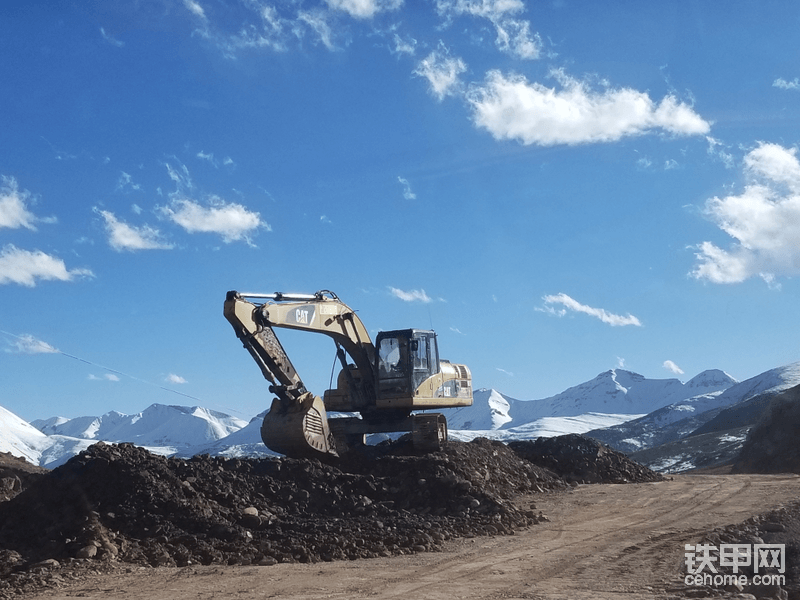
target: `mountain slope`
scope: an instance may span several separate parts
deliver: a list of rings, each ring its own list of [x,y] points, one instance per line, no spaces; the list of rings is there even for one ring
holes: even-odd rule
[[[720,393],[708,394],[683,400],[657,410],[643,417],[604,429],[589,431],[587,435],[605,443],[618,450],[625,452],[632,452],[651,448],[680,439],[697,430],[720,414],[723,410],[762,394],[774,394],[794,386],[800,383],[800,361],[770,370],[732,386]]]
[[[514,401],[509,409],[515,425],[544,417],[574,416],[588,413],[633,414],[646,414],[664,406],[701,394],[707,394],[724,390],[738,382],[721,370],[704,371],[685,384],[677,379],[648,379],[639,374],[619,369],[613,369],[600,374],[593,379],[549,398],[531,401]],[[504,427],[509,428],[508,422]]]
[[[31,423],[44,433],[60,435],[89,440],[115,442],[130,442],[141,446],[183,448],[209,443],[225,437],[246,426],[248,422],[229,415],[200,407],[189,407],[154,404],[143,411],[134,415],[127,415],[114,411],[109,412],[100,417],[80,417],[73,419],[53,418],[42,421],[38,420]]]
[[[793,382],[800,383],[800,363],[765,372],[740,384],[720,370],[705,371],[684,384],[677,379],[655,380],[627,371],[616,369],[602,373],[592,380],[571,388],[553,397],[530,401],[517,400],[494,390],[476,390],[474,406],[445,411],[453,439],[467,439],[482,436],[505,441],[587,432],[613,446],[621,440],[632,440],[631,449],[652,445],[663,439],[678,439],[697,429],[729,405],[766,389],[787,387]],[[135,416],[112,411],[99,417],[59,418],[35,421],[38,430],[7,411],[0,412],[0,448],[37,464],[54,467],[97,441],[130,442],[161,454],[187,456],[202,453],[229,456],[271,455],[260,440],[261,414],[249,422],[203,408],[154,404]]]

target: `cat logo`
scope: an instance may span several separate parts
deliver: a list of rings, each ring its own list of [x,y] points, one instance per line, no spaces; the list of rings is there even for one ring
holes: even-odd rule
[[[299,325],[310,326],[313,321],[315,313],[315,309],[313,305],[305,305],[298,307],[288,313],[285,322]]]

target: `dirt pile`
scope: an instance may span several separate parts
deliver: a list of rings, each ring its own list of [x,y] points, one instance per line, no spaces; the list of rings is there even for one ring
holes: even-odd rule
[[[435,550],[451,537],[509,534],[542,518],[532,510],[517,508],[510,500],[523,493],[565,488],[565,483],[553,474],[520,458],[503,444],[479,439],[471,444],[451,443],[441,452],[417,457],[408,445],[395,444],[354,452],[335,464],[285,458],[229,459],[198,456],[186,460],[160,457],[129,444],[94,446],[37,481],[12,500],[0,504],[0,590],[37,585],[36,573],[83,564],[123,563],[156,566],[182,566],[190,564],[273,564],[277,562],[310,562],[361,558]]]
[[[509,447],[521,457],[534,464],[557,473],[569,483],[625,483],[659,481],[665,477],[633,461],[623,454],[593,439],[577,434],[571,434],[552,438],[539,438],[533,441],[517,441],[509,442]]]
[[[697,543],[701,545],[710,545],[711,564],[722,577],[739,578],[743,575],[746,579],[746,585],[726,584],[701,586],[686,586],[685,591],[691,595],[701,594],[705,597],[728,597],[732,594],[742,592],[760,599],[800,598],[800,503],[792,503],[775,510],[752,517],[741,523],[724,526],[707,533]],[[744,555],[735,568],[730,564],[720,564],[719,553],[721,546],[730,544],[742,546],[751,556]],[[784,554],[782,558],[777,547],[766,547],[762,545],[784,545]],[[703,554],[699,549],[694,556],[699,560]],[[704,567],[703,573],[711,573],[710,568]],[[729,557],[725,563],[733,562]],[[756,550],[761,545],[762,551]]]
[[[780,473],[785,472],[800,473],[800,446],[797,442],[800,438],[800,386],[796,386],[774,397],[764,416],[749,432],[738,459],[734,464],[733,473]]]
[[[581,436],[564,436],[551,440],[505,444],[480,438],[469,443],[451,442],[440,452],[421,455],[403,441],[360,449],[329,463],[285,458],[231,459],[198,456],[188,459],[164,458],[130,444],[96,444],[55,470],[28,482],[17,496],[0,504],[0,598],[61,582],[90,570],[199,564],[271,565],[280,562],[312,562],[363,558],[437,550],[449,539],[468,536],[509,534],[547,518],[530,505],[521,507],[512,500],[523,494],[567,489],[562,473],[571,481],[603,482],[652,481],[661,477],[602,445]]]
[[[39,478],[50,472],[47,469],[30,464],[25,460],[5,452],[0,452],[0,502],[9,500],[17,495]]]

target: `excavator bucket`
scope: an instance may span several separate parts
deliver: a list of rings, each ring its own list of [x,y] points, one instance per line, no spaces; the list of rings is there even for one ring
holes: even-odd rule
[[[293,457],[318,458],[323,455],[338,456],[333,438],[329,429],[325,407],[322,400],[308,392],[298,403],[289,405],[277,399],[274,400],[270,410],[265,416],[261,429],[261,437],[266,446],[276,452]]]

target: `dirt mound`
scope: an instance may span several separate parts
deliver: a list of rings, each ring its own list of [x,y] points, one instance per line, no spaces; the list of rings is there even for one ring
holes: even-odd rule
[[[534,441],[513,441],[508,444],[513,451],[526,460],[554,472],[569,482],[586,483],[628,483],[657,481],[664,480],[663,476],[631,460],[625,455],[593,439],[577,434],[571,434],[550,438],[540,438]]]
[[[749,432],[738,459],[734,465],[733,473],[778,473],[785,472],[800,473],[800,446],[797,442],[800,437],[800,386],[795,386],[775,397],[763,418]]]
[[[229,459],[198,456],[186,460],[160,457],[129,444],[96,444],[34,483],[12,500],[0,504],[0,591],[41,584],[34,575],[52,568],[120,562],[156,566],[182,566],[192,564],[273,564],[277,562],[310,562],[361,558],[435,550],[448,539],[464,536],[506,534],[537,522],[540,517],[531,510],[517,508],[510,500],[519,494],[566,487],[558,477],[522,459],[501,443],[479,440],[468,444],[452,442],[441,452],[417,457],[408,445],[394,444],[354,452],[335,464],[285,458]]]
[[[47,469],[33,465],[22,458],[16,457],[9,453],[4,452],[0,452],[0,502],[8,500],[16,496],[35,481],[49,472]]]
[[[800,598],[800,503],[791,503],[771,511],[750,517],[746,521],[717,528],[705,534],[697,543],[713,546],[710,552],[719,575],[733,577],[745,576],[748,585],[736,587],[730,585],[686,586],[684,592],[695,598],[700,592],[705,597],[728,597],[733,592],[744,592],[759,599],[792,598]],[[775,555],[770,555],[765,562],[768,566],[761,565],[756,569],[756,559],[752,556],[747,560],[742,560],[735,568],[729,564],[719,565],[719,548],[725,544],[743,545],[747,549],[755,552],[755,545],[764,545],[783,544],[785,553],[783,559],[784,569],[782,580],[784,585],[775,585],[770,576],[781,575],[780,567]],[[766,582],[754,582],[754,574],[759,575],[762,579],[767,576]],[[764,563],[763,557],[758,562]]]
[[[331,463],[305,459],[273,458],[225,459],[202,455],[187,459],[166,458],[129,444],[96,444],[60,467],[34,481],[13,499],[0,503],[0,599],[99,569],[110,570],[126,566],[186,566],[192,564],[270,565],[280,562],[312,562],[363,558],[438,550],[447,539],[468,536],[509,534],[547,518],[530,506],[522,507],[511,501],[523,494],[566,489],[562,473],[572,481],[600,482],[653,481],[661,477],[594,441],[580,436],[563,436],[555,439],[505,444],[480,438],[469,443],[451,442],[439,453],[419,454],[405,441],[358,449]]]

